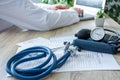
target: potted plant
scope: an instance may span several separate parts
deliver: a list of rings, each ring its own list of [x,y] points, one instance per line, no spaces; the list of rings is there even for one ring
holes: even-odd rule
[[[95,21],[96,27],[103,27],[104,25],[105,18],[104,15],[103,10],[104,9],[100,8],[97,13],[95,17]]]

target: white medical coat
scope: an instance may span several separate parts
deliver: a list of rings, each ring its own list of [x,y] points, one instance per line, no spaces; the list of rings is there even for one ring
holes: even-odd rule
[[[51,5],[43,4],[41,3],[37,4],[39,3],[33,3],[32,1],[28,0],[1,0],[0,5],[0,18],[1,18],[18,26],[19,28],[31,30],[37,30],[44,31],[53,29],[66,26],[70,25],[79,21],[80,20],[78,16],[78,13],[74,10],[70,9],[62,10],[51,10],[49,9]]]

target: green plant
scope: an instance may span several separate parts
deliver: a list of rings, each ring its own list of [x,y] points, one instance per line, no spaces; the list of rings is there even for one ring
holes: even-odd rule
[[[40,2],[48,4],[56,4],[61,3],[62,4],[66,4],[72,7],[74,3],[73,4],[73,0],[40,0]]]
[[[120,24],[120,3],[119,5],[120,1],[120,0],[106,0],[106,4],[105,13],[113,19]]]
[[[103,10],[104,9],[100,8],[96,15],[98,19],[99,18],[102,18],[104,15]]]

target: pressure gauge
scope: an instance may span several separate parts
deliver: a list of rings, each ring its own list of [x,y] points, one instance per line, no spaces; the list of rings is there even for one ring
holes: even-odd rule
[[[103,39],[104,35],[105,37],[105,32],[103,28],[95,28],[95,29],[91,31],[90,36],[93,40],[99,41],[99,40]]]

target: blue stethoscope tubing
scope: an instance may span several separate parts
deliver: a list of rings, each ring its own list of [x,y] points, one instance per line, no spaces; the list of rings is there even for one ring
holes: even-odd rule
[[[21,51],[16,54],[7,61],[6,68],[7,73],[8,73],[14,77],[19,79],[22,80],[37,80],[42,78],[46,76],[52,72],[52,70],[57,69],[55,68],[60,68],[66,61],[70,55],[70,51],[68,50],[66,50],[63,56],[61,56],[57,61],[57,59],[56,55],[52,52],[52,50],[47,47],[42,46],[38,46],[36,47],[32,47]],[[46,60],[42,63],[39,65],[29,69],[21,69],[17,68],[17,66],[25,62],[26,62],[39,59],[46,57],[47,56],[48,56]],[[25,58],[24,57],[32,53],[36,53],[34,52],[42,52],[42,53],[36,56]],[[51,61],[49,60],[53,60],[51,64],[47,66],[46,65]]]

